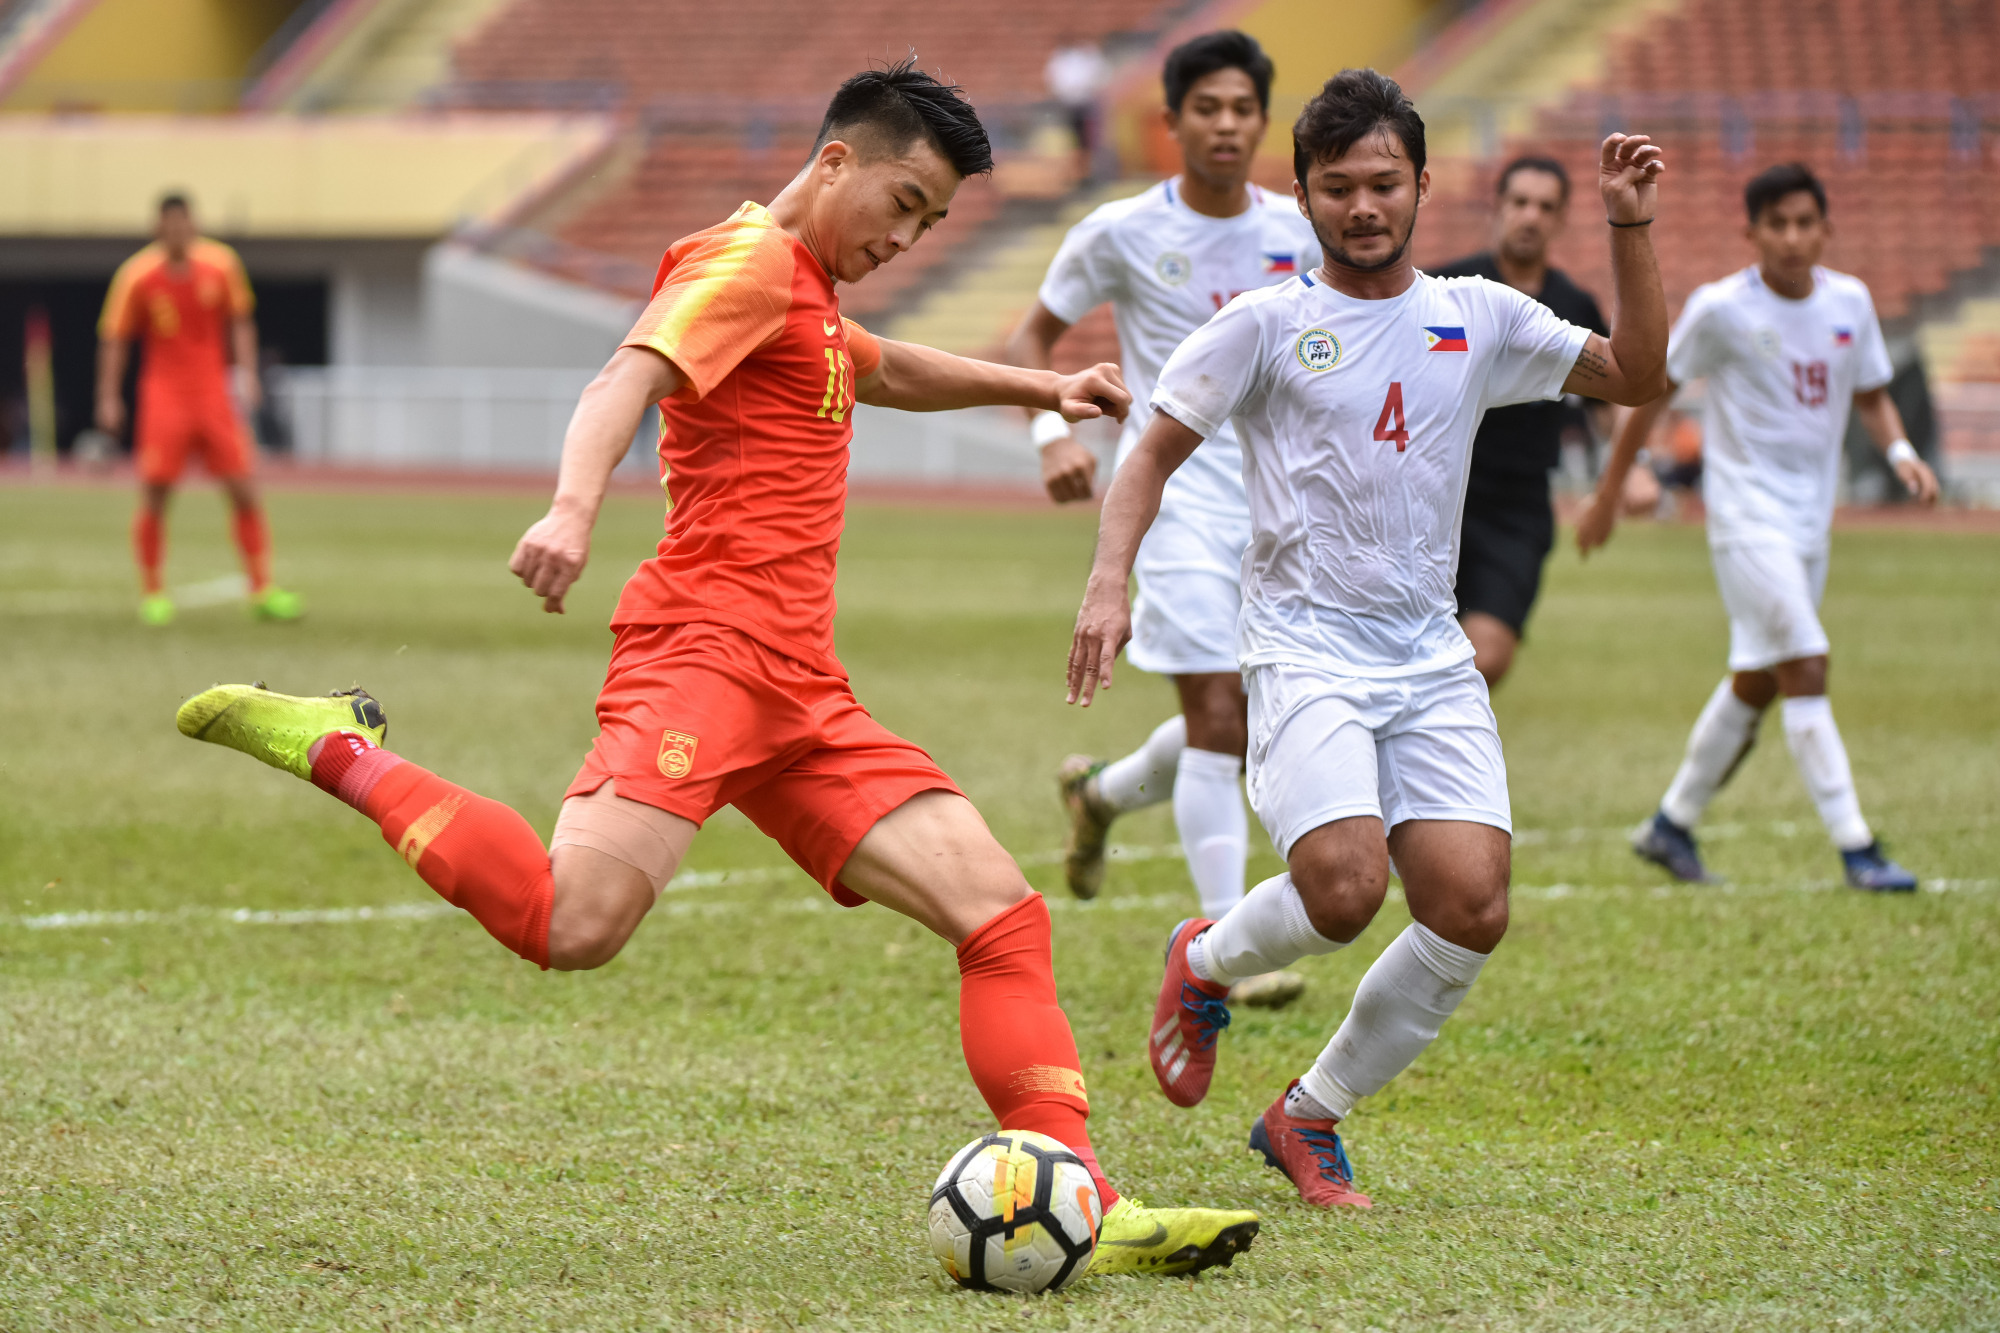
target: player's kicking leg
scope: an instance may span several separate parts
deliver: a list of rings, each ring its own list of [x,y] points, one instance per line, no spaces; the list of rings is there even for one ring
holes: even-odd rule
[[[699,826],[693,820],[615,794],[614,780],[566,801],[552,856],[517,812],[429,773],[380,746],[388,724],[378,703],[360,690],[318,698],[287,697],[251,685],[213,687],[181,706],[176,725],[189,737],[229,746],[310,781],[374,819],[388,841],[436,892],[469,912],[508,949],[544,967],[591,969],[615,957],[674,872]],[[1176,1275],[1232,1262],[1258,1232],[1255,1213],[1201,1209],[1152,1209],[1119,1195],[1100,1174],[1087,1132],[1088,1102],[1073,1037],[1056,999],[1048,911],[968,802],[954,791],[931,790],[912,797],[869,825],[847,855],[815,876],[911,916],[956,946],[962,975],[961,1032],[968,1068],[1003,1128],[1047,1132],[1075,1150],[1097,1178],[1106,1209],[1092,1272]],[[841,835],[800,796],[824,788],[825,766],[798,773],[795,788],[771,784],[738,803],[797,856],[802,841],[822,850]],[[841,782],[837,800],[854,805],[855,785]]]

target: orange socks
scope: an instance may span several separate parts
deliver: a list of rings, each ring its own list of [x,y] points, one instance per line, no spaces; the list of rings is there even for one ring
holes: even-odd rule
[[[267,523],[261,508],[239,509],[235,512],[233,528],[234,537],[253,596],[261,595],[269,585],[269,535]]]
[[[520,956],[546,969],[553,888],[548,854],[530,825],[511,808],[463,789],[381,748],[354,732],[336,732],[316,743],[312,756],[312,781],[355,807],[380,825],[384,838],[441,897],[472,914],[491,935]]]
[[[141,572],[143,590],[149,597],[162,591],[162,563],[164,543],[164,524],[159,516],[142,507],[135,515],[132,527],[132,538],[134,553]]]
[[[1035,1131],[1049,1135],[1075,1150],[1096,1181],[1106,1213],[1119,1201],[1099,1168],[1087,1133],[1088,1100],[1074,1039],[1067,1018],[1057,1002],[1052,965],[1051,922],[1047,905],[1037,893],[980,925],[957,949],[961,974],[961,1036],[965,1059],[975,1083],[1003,1129]]]

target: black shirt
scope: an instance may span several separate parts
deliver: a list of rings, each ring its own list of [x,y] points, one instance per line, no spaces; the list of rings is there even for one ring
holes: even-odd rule
[[[1547,472],[1559,465],[1562,429],[1574,419],[1577,411],[1558,398],[1491,409],[1485,416],[1474,440],[1470,485],[1474,489],[1521,489],[1531,483],[1546,492]],[[1609,330],[1594,298],[1552,266],[1536,299],[1563,320],[1609,337]],[[1435,270],[1435,277],[1480,276],[1499,283],[1503,281],[1494,255],[1482,252]]]

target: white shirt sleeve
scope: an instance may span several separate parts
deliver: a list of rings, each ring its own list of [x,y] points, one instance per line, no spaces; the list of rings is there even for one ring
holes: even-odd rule
[[[1115,298],[1120,291],[1119,268],[1109,226],[1094,215],[1078,223],[1066,235],[1039,289],[1038,298],[1045,308],[1068,324],[1075,324],[1096,307]]]
[[[1187,337],[1162,367],[1150,404],[1207,439],[1218,433],[1256,390],[1261,366],[1261,326],[1253,308],[1240,297]]]
[[[1490,304],[1501,346],[1489,369],[1485,393],[1486,406],[1493,407],[1559,397],[1591,331],[1561,319],[1539,302],[1503,284],[1487,283]]]
[[[1861,293],[1863,312],[1856,330],[1857,354],[1856,392],[1866,392],[1886,386],[1894,377],[1894,370],[1870,295],[1863,289]]]
[[[1715,305],[1708,298],[1708,288],[1697,289],[1686,303],[1670,334],[1666,363],[1667,376],[1677,385],[1684,385],[1709,375],[1718,369],[1727,351],[1721,344],[1714,320],[1709,317]]]

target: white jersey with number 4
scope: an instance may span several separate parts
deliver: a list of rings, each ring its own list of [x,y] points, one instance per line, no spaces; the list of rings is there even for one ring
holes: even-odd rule
[[[1462,509],[1474,434],[1487,408],[1559,396],[1589,333],[1507,286],[1479,278],[1436,279],[1419,273],[1404,294],[1390,300],[1358,300],[1338,294],[1312,275],[1239,297],[1175,351],[1160,375],[1152,405],[1208,438],[1232,421],[1243,452],[1252,529],[1237,646],[1244,669],[1275,663],[1319,665],[1348,676],[1411,676],[1467,660],[1473,649],[1456,621],[1454,587]]]
[[[1703,458],[1703,493],[1711,545],[1722,546],[1777,540],[1808,556],[1826,548],[1852,395],[1888,384],[1894,373],[1868,290],[1856,277],[1815,267],[1812,294],[1798,301],[1773,293],[1754,266],[1699,288],[1690,296],[1671,335],[1666,369],[1676,384],[1707,378]]]
[[[1071,325],[1102,303],[1112,302],[1119,339],[1121,370],[1135,403],[1120,439],[1117,460],[1122,465],[1150,419],[1149,399],[1162,366],[1178,345],[1239,293],[1286,281],[1320,263],[1319,244],[1293,199],[1250,187],[1252,207],[1231,218],[1214,218],[1189,208],[1180,197],[1176,180],[1164,181],[1133,197],[1104,204],[1080,221],[1066,236],[1038,294],[1043,306]],[[1234,437],[1225,430],[1201,448],[1169,483],[1164,505],[1240,520],[1245,503],[1240,456]]]

